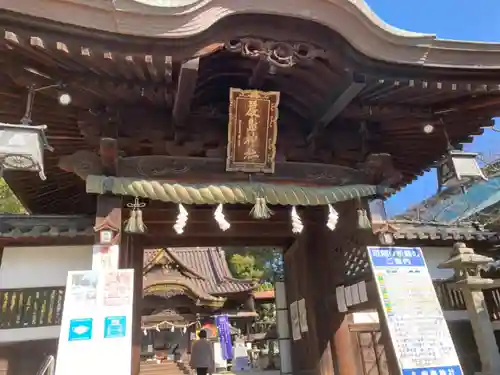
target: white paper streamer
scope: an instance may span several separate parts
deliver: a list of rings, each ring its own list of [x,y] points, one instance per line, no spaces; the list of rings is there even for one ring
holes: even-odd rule
[[[301,233],[304,227],[302,223],[301,219],[296,210],[296,207],[294,206],[292,207],[291,216],[292,228],[292,232],[298,234],[296,233]]]
[[[331,204],[329,204],[328,207],[329,211],[328,218],[326,226],[332,231],[334,231],[338,222],[339,216],[338,212],[337,212]]]
[[[214,213],[214,218],[218,224],[221,230],[224,231],[228,230],[230,227],[230,223],[226,220],[222,210],[224,206],[220,203]]]
[[[173,227],[174,231],[178,234],[182,234],[184,231],[188,218],[188,213],[186,209],[184,208],[182,204],[178,205],[179,212],[177,217],[176,222]]]

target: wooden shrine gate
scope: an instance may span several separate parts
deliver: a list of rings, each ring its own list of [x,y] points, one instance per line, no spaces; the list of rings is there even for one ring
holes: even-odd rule
[[[398,229],[385,225],[374,235],[367,210],[369,199],[383,197],[406,185],[444,156],[449,148],[469,140],[498,115],[499,53],[486,44],[436,40],[434,36],[407,33],[382,24],[362,1],[318,0],[235,1],[231,0],[138,1],[38,0],[35,8],[26,1],[3,0],[0,19],[4,37],[0,43],[0,130],[6,132],[0,165],[9,184],[31,214],[95,217],[93,244],[120,244],[120,268],[135,268],[135,291],[132,375],[139,371],[143,250],[147,248],[199,246],[275,246],[284,248],[288,304],[304,300],[308,327],[292,344],[294,375],[358,375],[358,359],[345,313],[339,313],[332,290],[337,285],[371,279],[365,246],[389,243],[385,235]],[[12,154],[9,141],[21,138],[34,147]],[[19,229],[11,237],[25,235]],[[44,241],[40,234],[31,241]],[[41,155],[44,148],[54,151]]]

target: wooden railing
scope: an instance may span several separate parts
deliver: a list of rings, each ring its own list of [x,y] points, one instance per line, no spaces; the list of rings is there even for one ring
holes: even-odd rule
[[[434,286],[439,300],[444,311],[448,311],[467,310],[462,292],[451,287],[450,282],[440,281],[434,281]],[[493,321],[500,321],[500,288],[493,289],[484,290],[484,295],[490,318]]]
[[[466,310],[466,307],[463,295],[461,291],[452,288],[449,282],[434,280],[434,285],[437,296],[441,304],[442,309],[445,311],[449,311]]]
[[[62,316],[65,287],[43,287],[41,288],[11,289],[0,290],[0,301],[1,305],[0,314],[0,329],[25,328],[60,325]]]
[[[62,316],[65,287],[44,287],[42,288],[10,289],[0,290],[0,329],[24,328],[60,325]],[[466,310],[464,298],[461,291],[453,289],[449,282],[441,281],[434,281],[436,293],[444,311],[453,311]],[[483,291],[485,298],[491,321],[500,321],[500,288]]]

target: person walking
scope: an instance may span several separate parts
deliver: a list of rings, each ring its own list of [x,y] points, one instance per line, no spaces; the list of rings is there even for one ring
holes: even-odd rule
[[[211,342],[207,340],[207,334],[206,330],[202,329],[198,334],[199,338],[192,346],[191,351],[191,356],[189,364],[191,368],[196,370],[196,375],[212,375],[215,371],[215,367],[214,354],[213,347]]]

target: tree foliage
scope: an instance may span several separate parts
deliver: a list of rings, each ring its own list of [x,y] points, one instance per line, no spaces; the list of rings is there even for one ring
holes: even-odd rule
[[[248,247],[224,247],[226,256],[231,272],[235,278],[244,279],[254,279],[260,281],[264,290],[268,290],[263,286],[270,285],[277,278],[281,278],[283,274],[283,266],[282,253],[281,249],[268,247],[264,248]]]
[[[24,208],[2,177],[0,180],[0,213],[10,213],[12,214],[25,213]]]

